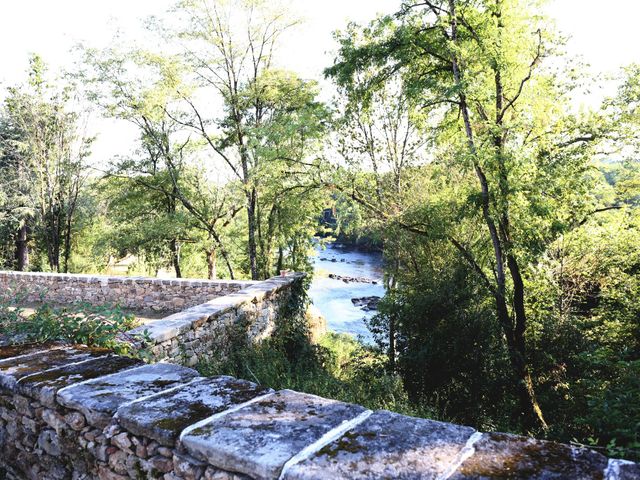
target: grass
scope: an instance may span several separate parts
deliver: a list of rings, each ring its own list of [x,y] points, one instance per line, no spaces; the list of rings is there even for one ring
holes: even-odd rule
[[[371,409],[385,409],[413,416],[431,417],[432,412],[412,406],[406,394],[399,377],[391,374],[385,369],[382,355],[373,349],[364,346],[347,334],[327,333],[317,345],[311,345],[306,338],[284,338],[276,336],[252,347],[245,346],[234,350],[225,360],[211,358],[196,367],[204,376],[229,375],[250,380],[277,390],[290,389],[346,402],[359,404]]]

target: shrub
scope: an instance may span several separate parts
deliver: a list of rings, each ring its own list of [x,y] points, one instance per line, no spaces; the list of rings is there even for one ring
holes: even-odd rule
[[[123,339],[119,338],[120,334],[136,326],[135,317],[122,311],[119,307],[106,305],[96,306],[85,303],[78,303],[63,307],[55,307],[41,302],[32,309],[27,309],[23,306],[26,297],[23,293],[10,290],[0,296],[0,331],[10,343],[40,343],[56,341],[108,348],[122,354],[131,354],[131,344]]]

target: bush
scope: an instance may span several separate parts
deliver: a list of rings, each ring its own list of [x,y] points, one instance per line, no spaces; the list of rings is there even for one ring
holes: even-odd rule
[[[328,333],[321,340],[319,345],[311,345],[306,337],[289,338],[277,335],[255,346],[236,347],[225,360],[210,359],[199,364],[197,368],[204,375],[229,375],[250,380],[275,389],[290,389],[347,402],[356,403],[372,409],[387,409],[405,414],[426,415],[430,412],[421,412],[410,405],[399,377],[388,374],[385,370],[382,358],[378,353],[361,345],[349,335]],[[296,345],[295,350],[290,349],[292,345]]]
[[[32,311],[23,307],[25,295],[19,292],[9,291],[0,296],[0,330],[10,343],[41,343],[55,341],[108,348],[122,354],[130,354],[131,344],[117,337],[122,333],[136,326],[135,316],[125,313],[118,306],[96,306],[85,303],[79,303],[63,307],[54,307],[45,303],[38,304]]]

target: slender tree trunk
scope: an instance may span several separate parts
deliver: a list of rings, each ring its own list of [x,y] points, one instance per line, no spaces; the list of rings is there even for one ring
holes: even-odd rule
[[[207,262],[208,272],[208,279],[213,280],[217,279],[217,251],[214,245],[206,251]]]
[[[234,271],[232,265],[231,260],[226,249],[223,244],[220,237],[214,228],[209,229],[209,235],[214,239],[227,266],[231,280],[235,279]]]
[[[172,239],[171,244],[172,262],[174,270],[175,270],[176,278],[182,278],[180,263],[180,247],[179,243],[177,239]]]
[[[395,311],[392,311],[388,318],[389,324],[388,323],[389,337],[388,339],[389,343],[388,353],[389,367],[392,372],[396,372],[396,353],[397,319],[397,315]],[[388,282],[388,290],[392,292],[397,288],[397,277],[399,269],[399,260],[396,253],[396,249],[394,249],[393,272]]]
[[[49,241],[50,244],[48,249],[49,253],[49,263],[51,270],[60,273],[60,265],[59,261],[60,255],[60,229],[58,224],[58,220],[56,216],[54,216],[50,224]]]
[[[527,366],[524,336],[526,324],[524,304],[524,288],[517,263],[511,255],[505,255],[505,249],[490,209],[491,198],[487,179],[476,158],[476,149],[469,109],[464,90],[460,89],[458,96],[460,109],[470,152],[474,160],[475,171],[480,184],[482,196],[482,214],[490,235],[495,257],[496,288],[494,295],[496,301],[497,315],[505,335],[513,373],[516,378],[516,394],[519,400],[522,419],[526,428],[538,425],[547,430],[547,426],[534,394],[533,384]],[[506,282],[505,261],[507,261],[514,285],[514,296],[515,324],[509,313],[506,296]],[[496,86],[496,128],[501,126],[502,88],[501,77],[497,69],[495,78]],[[449,0],[449,7],[451,18],[451,39],[454,45],[457,41],[457,23],[456,0]],[[462,76],[456,54],[452,53],[452,70],[454,81],[458,87],[462,87]],[[498,150],[497,154],[501,157],[502,137],[496,136],[495,143]],[[500,168],[500,176],[506,175],[503,164]],[[501,225],[503,236],[508,235],[504,230],[505,225]],[[506,180],[501,179],[501,187],[507,187],[502,182]],[[517,276],[513,277],[515,271]]]
[[[28,237],[28,228],[26,222],[18,231],[16,243],[16,249],[17,271],[24,271],[28,268],[29,262]]]
[[[64,273],[68,273],[69,269],[69,262],[71,254],[71,249],[72,227],[72,217],[71,212],[66,219],[64,239],[63,260],[63,269]]]
[[[256,189],[252,188],[247,197],[248,203],[247,207],[248,229],[248,249],[250,265],[250,268],[252,280],[259,280],[260,275],[259,275],[257,259],[257,251],[256,234],[257,230],[256,201]]]
[[[280,275],[279,274],[284,268],[284,251],[281,245],[278,249],[278,253],[277,270],[276,275]]]
[[[548,428],[541,409],[537,401],[534,390],[532,381],[526,360],[526,343],[525,339],[526,323],[526,313],[524,295],[524,284],[516,258],[510,254],[507,260],[509,270],[513,281],[514,289],[513,303],[515,315],[515,323],[513,333],[513,338],[515,350],[517,355],[516,362],[518,372],[519,380],[522,384],[518,389],[526,391],[526,397],[524,392],[521,393],[521,402],[527,402],[522,404],[523,409],[532,410],[535,418],[540,426],[546,431]],[[525,423],[525,427],[529,429],[536,427],[535,423]],[[526,415],[525,421],[531,417]]]
[[[260,262],[261,267],[260,270],[261,277],[266,279],[272,276],[273,260],[272,255],[275,227],[277,212],[277,206],[273,204],[268,216],[267,229],[266,236],[259,228],[259,243],[261,247],[260,254],[261,255]],[[279,268],[275,273],[279,275]]]

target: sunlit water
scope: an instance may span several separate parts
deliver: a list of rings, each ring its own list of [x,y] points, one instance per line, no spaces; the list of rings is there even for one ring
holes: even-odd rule
[[[370,318],[377,312],[365,312],[359,307],[354,306],[351,299],[356,297],[379,296],[384,296],[382,263],[382,259],[380,254],[357,251],[330,244],[324,249],[318,246],[314,262],[314,277],[309,292],[311,299],[316,307],[326,319],[329,330],[342,333],[348,333],[360,338],[363,342],[370,343],[374,340],[365,323],[365,318]],[[356,282],[346,283],[340,280],[327,278],[329,273],[352,277],[363,277],[379,281],[377,285]]]

